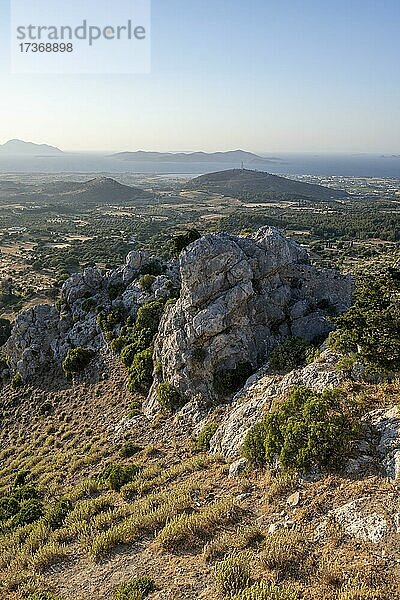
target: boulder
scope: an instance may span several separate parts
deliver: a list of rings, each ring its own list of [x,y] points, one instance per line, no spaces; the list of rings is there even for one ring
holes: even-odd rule
[[[230,465],[229,472],[229,477],[231,478],[235,478],[242,474],[246,469],[248,466],[248,461],[243,458],[236,461]]]
[[[104,284],[104,280],[100,270],[97,268],[90,267],[85,269],[83,273],[78,273],[71,276],[63,285],[61,291],[61,302],[71,306],[79,299],[86,298],[98,294]]]
[[[369,497],[362,497],[341,506],[329,512],[327,516],[318,527],[316,531],[316,539],[322,538],[329,523],[335,523],[339,525],[346,534],[359,540],[375,543],[379,543],[387,536],[394,524],[393,520],[389,518],[382,506],[380,512],[371,507],[371,503]]]

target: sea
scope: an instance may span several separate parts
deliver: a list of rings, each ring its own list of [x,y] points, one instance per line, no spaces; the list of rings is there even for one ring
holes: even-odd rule
[[[0,156],[0,174],[15,173],[106,173],[111,174],[116,173],[178,175],[196,175],[233,168],[241,168],[241,164],[225,162],[204,162],[200,163],[192,162],[168,162],[126,161],[102,154],[96,153],[66,153],[62,155],[47,157],[26,156],[22,157]],[[244,168],[255,169],[276,174],[289,175],[334,176],[384,178],[400,178],[400,154],[339,154],[283,153],[277,154],[265,153],[262,164],[243,164]]]

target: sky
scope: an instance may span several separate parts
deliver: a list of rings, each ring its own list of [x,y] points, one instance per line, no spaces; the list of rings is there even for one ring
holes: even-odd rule
[[[152,0],[152,65],[150,73],[137,75],[11,75],[9,65],[9,0],[0,0],[0,143],[16,138],[55,145],[65,150],[117,151],[130,150],[178,151],[243,149],[263,153],[296,152],[369,152],[400,153],[400,0],[194,0]],[[66,0],[51,0],[61,4]]]

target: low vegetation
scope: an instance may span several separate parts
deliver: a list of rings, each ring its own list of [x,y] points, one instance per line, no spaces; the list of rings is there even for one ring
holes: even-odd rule
[[[89,364],[94,355],[93,351],[85,348],[78,347],[68,351],[67,355],[62,364],[63,371],[66,377],[69,378],[74,374],[78,373],[84,370]]]
[[[249,557],[245,555],[238,554],[232,554],[215,564],[213,571],[219,593],[224,597],[233,597],[239,592],[248,587],[251,579],[251,574],[249,562]]]
[[[161,406],[164,410],[171,411],[181,408],[185,402],[181,395],[170,382],[165,382],[160,384],[157,388],[157,398]]]
[[[287,337],[284,341],[271,352],[269,356],[269,366],[272,370],[280,372],[288,372],[306,363],[308,359],[313,357],[314,347],[304,339],[295,337]]]
[[[141,600],[145,598],[156,589],[155,584],[153,579],[144,575],[143,577],[137,577],[122,583],[115,589],[113,596],[113,600]]]
[[[210,443],[211,439],[214,435],[218,427],[218,423],[212,422],[204,427],[200,432],[197,438],[196,445],[197,449],[203,451],[208,451],[210,447]]]
[[[243,447],[243,454],[254,466],[273,465],[276,461],[283,470],[294,470],[305,472],[315,468],[325,471],[337,470],[341,465],[349,449],[349,444],[356,435],[355,422],[348,401],[339,391],[329,389],[321,393],[303,387],[293,390],[277,409],[266,416],[263,420],[252,427],[246,437]]]

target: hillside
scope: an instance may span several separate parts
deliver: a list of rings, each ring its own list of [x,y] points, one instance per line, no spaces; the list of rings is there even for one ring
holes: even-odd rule
[[[108,203],[151,199],[152,195],[139,188],[125,185],[119,183],[114,179],[107,177],[97,177],[78,186],[74,189],[59,193],[62,197],[69,202],[85,202]]]
[[[0,193],[6,203],[12,200],[20,202],[29,202],[76,205],[83,206],[90,204],[110,204],[153,199],[153,195],[139,188],[122,184],[111,178],[100,176],[83,182],[65,181],[59,181],[51,183],[46,182],[45,185],[32,187],[28,185],[25,186],[21,185],[15,187],[15,190],[9,188],[7,182],[0,184]]]
[[[59,148],[44,144],[38,144],[15,139],[13,139],[0,146],[0,155],[19,156],[54,156],[61,155],[64,153]]]
[[[194,178],[185,185],[186,190],[203,191],[209,193],[216,193],[239,198],[250,196],[255,198],[266,199],[270,198],[301,199],[321,201],[344,199],[349,195],[345,192],[317,185],[309,184],[262,172],[245,169],[233,169],[207,174]]]
[[[105,272],[91,267],[65,281],[56,305],[38,305],[19,315],[6,342],[1,369],[0,403],[2,408],[0,491],[0,587],[2,598],[13,600],[210,600],[392,600],[400,595],[400,529],[399,525],[400,425],[398,378],[389,375],[400,367],[400,345],[396,336],[399,278],[397,269],[389,270],[355,293],[352,278],[332,270],[313,267],[305,250],[275,229],[265,227],[248,237],[215,232],[185,245],[181,235],[180,257],[165,261],[133,249],[122,266]],[[333,329],[332,317],[338,325],[327,347],[320,344]]]

